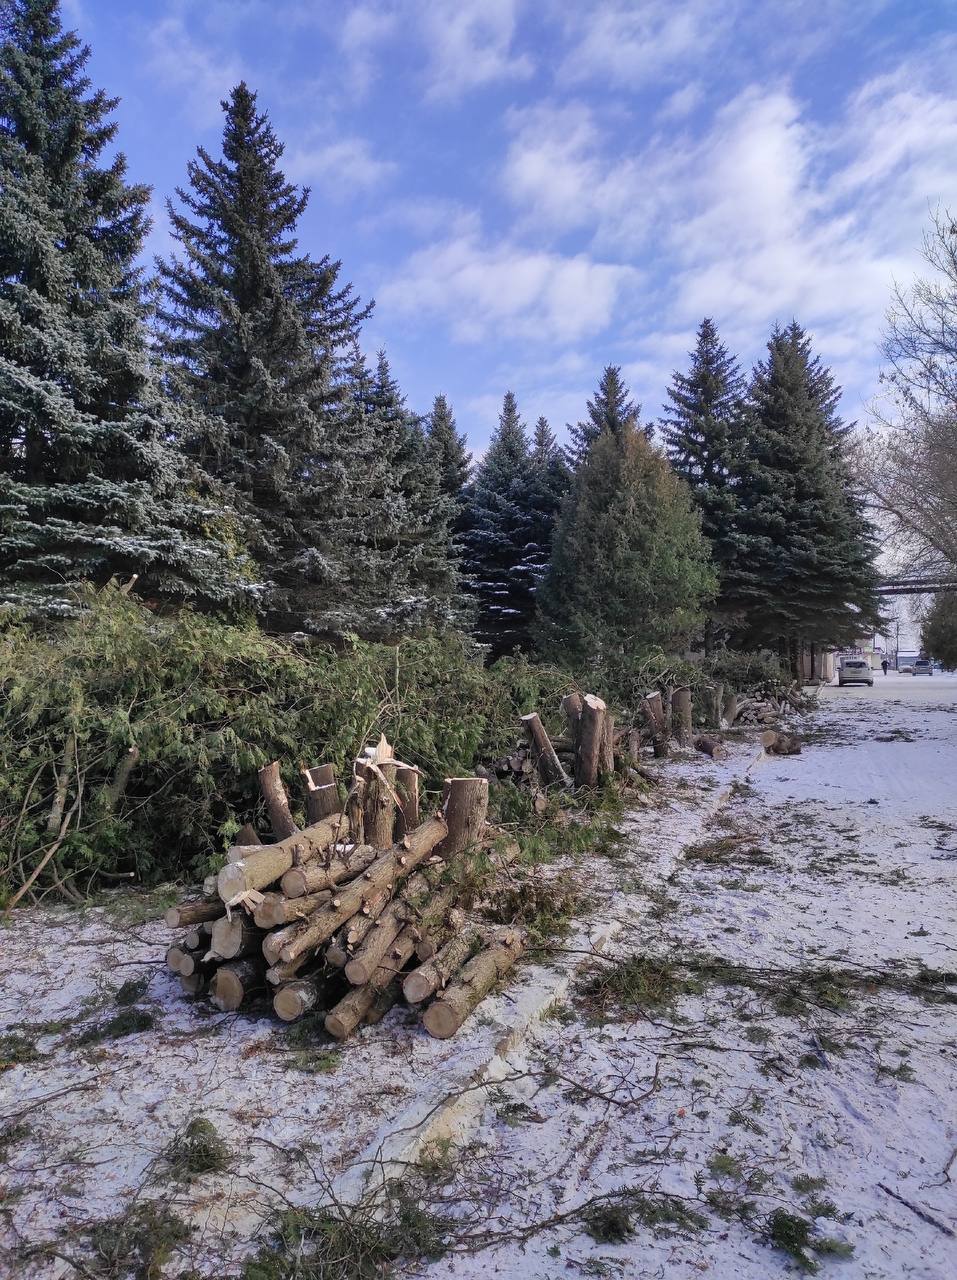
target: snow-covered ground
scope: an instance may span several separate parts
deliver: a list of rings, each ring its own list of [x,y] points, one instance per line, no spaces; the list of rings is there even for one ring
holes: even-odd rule
[[[950,985],[957,947],[957,678],[878,677],[874,689],[824,690],[820,711],[797,727],[807,743],[801,756],[762,758],[752,737],[739,740],[721,763],[698,757],[668,764],[665,802],[630,815],[625,850],[588,864],[602,921],[618,928],[608,962],[583,959],[584,932],[554,964],[574,976],[571,989],[522,1042],[499,1057],[499,1082],[480,1091],[431,1194],[453,1245],[442,1259],[405,1268],[435,1280],[493,1275],[546,1280],[565,1275],[761,1278],[793,1273],[796,1263],[766,1239],[769,1218],[778,1208],[813,1223],[814,1234],[854,1248],[850,1258],[825,1253],[816,1260],[841,1277],[950,1277],[957,1248],[957,987]],[[105,913],[22,913],[4,933],[0,1028],[17,1037],[0,1055],[14,1062],[0,1077],[0,1274],[67,1277],[85,1227],[160,1194],[194,1229],[167,1272],[235,1276],[267,1214],[279,1204],[322,1204],[329,1186],[425,1097],[439,1105],[489,1060],[545,970],[528,967],[448,1042],[432,1042],[401,1009],[345,1046],[298,1045],[269,1018],[217,1014],[184,998],[160,965],[168,934],[156,924],[120,926]],[[161,1154],[197,1113],[211,1119],[231,1150],[228,1170],[176,1189]],[[154,1027],[116,1039],[81,1043],[82,1031],[116,1014],[115,989],[141,975],[150,985],[134,1007],[156,1018]],[[587,995],[582,969],[620,977],[623,960],[634,957],[624,1005]],[[53,1240],[60,1257],[27,1256],[30,1243]]]

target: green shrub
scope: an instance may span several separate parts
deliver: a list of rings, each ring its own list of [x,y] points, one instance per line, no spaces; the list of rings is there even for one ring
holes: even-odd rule
[[[463,636],[426,634],[393,645],[354,643],[340,651],[269,637],[251,625],[231,625],[188,611],[162,617],[113,587],[87,596],[77,619],[43,629],[9,615],[0,616],[0,862],[0,902],[16,891],[69,815],[62,843],[37,886],[57,880],[84,893],[107,877],[131,872],[137,884],[196,877],[215,867],[240,824],[261,819],[256,769],[278,758],[295,805],[300,794],[299,766],[328,760],[344,771],[363,743],[385,731],[404,759],[421,767],[433,788],[447,775],[471,771],[477,758],[505,753],[515,741],[517,716],[535,706],[553,710],[572,683],[557,669],[508,658],[486,669]],[[134,745],[139,754],[121,795],[110,794],[119,766]],[[55,808],[58,774],[67,785],[62,809]]]

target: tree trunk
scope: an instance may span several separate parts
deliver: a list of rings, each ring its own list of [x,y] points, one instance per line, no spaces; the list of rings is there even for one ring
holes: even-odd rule
[[[400,840],[420,824],[419,808],[419,770],[409,766],[401,766],[397,768],[395,781],[396,789],[399,799],[399,807],[395,823],[394,836],[396,840]]]
[[[293,867],[316,857],[334,842],[348,835],[348,819],[343,815],[333,815],[278,842],[252,851],[241,859],[227,864],[219,873],[217,883],[222,902],[230,902],[246,891],[265,889]]]
[[[420,871],[411,875],[401,890],[384,909],[345,965],[345,976],[352,985],[363,985],[370,980],[403,929],[409,926],[417,944],[425,931],[441,921],[451,897],[451,889],[438,890],[435,882],[439,878]]]
[[[685,747],[690,745],[693,733],[693,719],[692,696],[690,688],[683,687],[674,690],[672,696],[673,722],[675,737],[679,745]]]
[[[580,726],[583,703],[582,695],[576,691],[565,696],[562,700],[561,706],[567,722],[569,735],[572,743],[573,749],[577,750],[580,731]]]
[[[235,1011],[250,997],[264,989],[264,976],[261,962],[251,959],[243,959],[222,965],[217,969],[210,983],[209,994],[213,1003],[222,1011]]]
[[[555,785],[566,787],[571,786],[571,781],[559,760],[553,745],[548,736],[537,712],[532,712],[521,717],[530,745],[532,759],[538,771],[539,777],[544,786]]]
[[[445,780],[443,811],[449,832],[435,852],[448,862],[457,854],[478,842],[484,827],[487,814],[489,789],[487,778],[453,778]]]
[[[314,824],[340,811],[340,800],[335,778],[335,767],[328,764],[324,764],[302,769],[304,784],[304,802],[307,819],[310,824]]]
[[[320,909],[307,921],[297,937],[281,949],[281,960],[288,961],[328,940],[339,927],[380,891],[390,887],[409,874],[430,855],[438,843],[444,839],[448,831],[446,822],[441,818],[433,818],[420,825],[404,842],[381,854],[358,879],[344,888],[339,896],[333,898],[328,906]]]
[[[301,867],[294,867],[282,875],[280,882],[281,893],[287,898],[295,899],[324,890],[361,873],[377,858],[380,852],[369,845],[357,844],[347,853],[331,855],[328,863],[312,861]]]
[[[265,894],[262,901],[254,910],[253,917],[256,925],[263,929],[271,929],[296,922],[301,920],[328,902],[332,895],[331,889],[326,889],[313,894],[288,898],[283,893],[271,892]]]
[[[723,700],[722,717],[728,728],[732,727],[737,717],[737,695],[733,692],[725,695]]]
[[[248,847],[262,845],[263,841],[252,823],[246,822],[235,835],[234,845]]]
[[[398,767],[394,763],[384,762],[378,765],[370,764],[365,766],[367,770],[364,806],[364,837],[366,842],[381,850],[390,848],[393,842],[396,806],[394,783]]]
[[[367,1015],[377,1000],[379,993],[389,986],[414,952],[415,942],[411,930],[407,927],[399,934],[385,959],[365,986],[353,988],[326,1016],[324,1024],[327,1031],[337,1039],[345,1039]]]
[[[377,993],[363,1020],[364,1025],[376,1025],[381,1021],[397,1001],[399,993],[399,986],[398,981],[394,981],[385,988]]]
[[[252,924],[243,913],[235,913],[231,920],[224,917],[215,922],[210,941],[210,950],[223,960],[230,960],[261,953],[263,932]]]
[[[599,762],[599,780],[613,777],[615,769],[614,758],[614,740],[615,730],[614,719],[609,712],[605,714]]]
[[[279,1018],[288,1022],[296,1020],[315,1007],[319,999],[319,988],[316,982],[309,979],[298,979],[280,986],[273,997],[273,1010]]]
[[[666,740],[670,740],[674,734],[673,711],[673,695],[674,689],[670,686],[665,686],[662,692],[662,717],[663,721],[662,730]]]
[[[514,964],[524,947],[524,938],[516,931],[504,939],[485,948],[468,961],[443,991],[426,1009],[422,1019],[425,1029],[435,1038],[447,1038],[455,1034],[469,1015],[504,973]]]
[[[301,970],[306,966],[312,953],[307,952],[293,962],[287,963],[280,962],[268,968],[265,976],[270,985],[280,985],[296,978]]]
[[[194,900],[182,903],[167,910],[164,917],[166,925],[175,929],[218,919],[225,914],[225,907],[223,901]]]
[[[713,730],[720,730],[723,700],[723,683],[717,683],[707,686],[704,691],[706,716],[706,727]]]
[[[357,772],[354,777],[344,805],[344,812],[348,819],[353,837],[357,844],[365,844],[364,819],[364,807],[366,787],[366,780],[364,775]]]
[[[482,941],[482,935],[476,927],[472,926],[464,929],[454,937],[432,958],[411,971],[405,978],[403,984],[403,993],[408,1003],[415,1004],[425,1001],[443,987],[450,979],[472,956]]]
[[[576,761],[575,782],[576,786],[594,787],[597,783],[607,709],[603,700],[594,695],[586,694],[582,700],[582,708],[579,729],[579,742]]]
[[[292,815],[286,791],[281,779],[279,763],[275,761],[259,769],[259,778],[260,788],[268,810],[274,841],[280,841],[298,831],[298,827]]]
[[[723,749],[720,740],[709,735],[698,735],[694,740],[694,746],[696,750],[713,758],[720,759],[723,754]]]

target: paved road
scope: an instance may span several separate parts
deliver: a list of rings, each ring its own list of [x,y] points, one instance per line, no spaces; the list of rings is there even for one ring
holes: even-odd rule
[[[890,671],[886,677],[879,669],[874,674],[874,686],[854,685],[840,688],[836,682],[823,688],[822,695],[827,700],[838,698],[852,698],[872,701],[888,699],[903,699],[909,702],[938,703],[944,701],[957,702],[957,674],[946,674],[936,673],[930,677],[905,675]]]

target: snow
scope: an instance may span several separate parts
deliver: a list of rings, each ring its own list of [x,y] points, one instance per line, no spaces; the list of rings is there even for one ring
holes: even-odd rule
[[[842,1277],[950,1277],[956,1228],[957,1142],[957,1004],[929,1002],[899,987],[919,967],[954,969],[954,864],[957,854],[957,678],[878,677],[874,688],[825,689],[816,716],[794,726],[807,742],[800,757],[764,758],[752,734],[742,736],[723,762],[691,756],[663,765],[665,800],[629,815],[627,844],[619,859],[591,858],[584,867],[617,934],[612,951],[774,969],[768,990],[703,980],[671,1008],[615,1014],[598,1022],[577,998],[502,1052],[502,1081],[481,1094],[454,1177],[435,1193],[462,1236],[444,1259],[409,1268],[434,1280],[497,1276],[547,1280],[563,1275],[721,1277],[760,1280],[796,1273],[794,1263],[762,1239],[762,1224],[775,1207],[802,1214],[809,1196],[790,1185],[795,1175],[823,1176],[839,1217],[818,1220],[820,1232],[853,1245],[852,1259],[822,1258],[822,1267]],[[106,912],[22,912],[2,937],[6,980],[0,995],[0,1030],[70,1018],[75,1024],[35,1039],[42,1058],[0,1072],[0,1128],[22,1109],[34,1132],[12,1144],[0,1180],[7,1191],[0,1228],[5,1249],[56,1237],[69,1252],[82,1224],[116,1215],[134,1195],[169,1194],[158,1157],[192,1114],[210,1118],[236,1154],[229,1171],[174,1194],[174,1206],[197,1230],[169,1270],[236,1276],[272,1209],[286,1200],[312,1205],[423,1098],[452,1096],[502,1047],[528,988],[542,980],[542,967],[527,967],[449,1042],[432,1041],[404,1009],[332,1052],[331,1070],[308,1074],[288,1031],[266,1016],[223,1015],[185,998],[161,964],[170,933],[160,924],[118,925]],[[686,1197],[707,1225],[666,1235],[641,1224],[624,1244],[597,1243],[583,1232],[578,1209],[591,1198],[633,1186]],[[811,1005],[785,1016],[776,1001],[790,973],[853,966],[877,976],[835,1009]],[[116,1011],[112,995],[123,980],[145,974],[151,979],[144,1005],[158,1018],[154,1029],[96,1045],[78,1045],[77,1032]],[[75,1274],[62,1260],[20,1262],[9,1253],[9,1274],[45,1280]],[[719,864],[684,857],[687,847],[728,835],[744,837]],[[495,1248],[478,1249],[477,1231],[502,1233]],[[555,965],[573,975],[582,957],[568,954]],[[743,1217],[714,1205],[752,1201]],[[534,1225],[557,1214],[568,1219],[540,1232]],[[933,1226],[879,1184],[936,1220]],[[712,1162],[730,1156],[733,1176]]]

